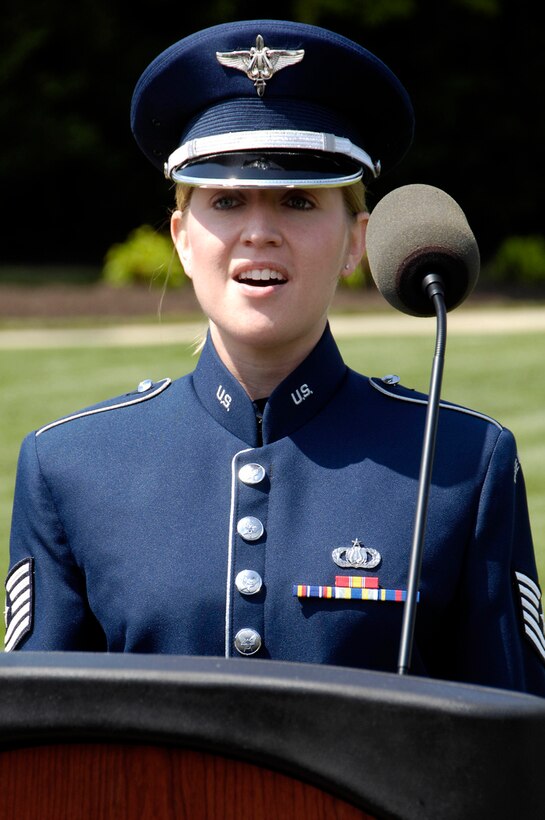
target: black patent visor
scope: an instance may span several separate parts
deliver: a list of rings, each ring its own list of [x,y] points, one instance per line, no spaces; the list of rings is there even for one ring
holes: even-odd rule
[[[289,152],[269,150],[265,152],[231,152],[219,155],[205,156],[177,168],[172,172],[171,177],[174,181],[200,187],[333,187],[350,185],[364,178],[371,173],[360,164],[340,154],[319,153],[308,151]]]

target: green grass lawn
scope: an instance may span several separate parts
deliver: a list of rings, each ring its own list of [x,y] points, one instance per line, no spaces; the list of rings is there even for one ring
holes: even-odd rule
[[[5,573],[10,513],[17,455],[21,439],[25,433],[60,416],[100,400],[132,389],[144,378],[176,377],[193,368],[195,360],[189,351],[176,345],[149,348],[102,348],[17,351],[0,351],[0,374],[3,387],[0,418],[0,515],[1,575]],[[443,398],[478,409],[497,418],[514,432],[519,444],[519,453],[526,479],[540,575],[545,581],[545,429],[543,357],[545,346],[543,334],[522,334],[501,336],[450,336],[443,388]],[[369,375],[398,374],[407,386],[427,391],[434,339],[428,337],[342,339],[340,346],[348,364]]]

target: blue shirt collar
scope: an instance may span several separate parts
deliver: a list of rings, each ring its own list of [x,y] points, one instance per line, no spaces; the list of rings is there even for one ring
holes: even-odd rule
[[[344,378],[347,370],[328,325],[317,345],[300,365],[282,382],[273,390],[265,409],[262,426],[263,443],[267,444],[293,433],[321,411],[337,390]],[[207,410],[222,426],[251,447],[259,446],[255,407],[246,392],[221,361],[209,335],[196,368],[192,376],[194,388],[200,400]]]

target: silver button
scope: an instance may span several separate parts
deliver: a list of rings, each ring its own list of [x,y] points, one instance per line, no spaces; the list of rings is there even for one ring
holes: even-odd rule
[[[264,528],[262,522],[257,518],[250,515],[239,520],[237,524],[237,531],[240,536],[246,540],[251,541],[257,540],[264,534]]]
[[[243,570],[236,575],[235,584],[239,592],[245,595],[254,595],[262,588],[262,578],[256,571],[250,570]]]
[[[147,391],[151,388],[153,384],[152,380],[148,379],[147,379],[140,382],[137,388],[137,393],[142,393]]]
[[[260,483],[264,478],[266,474],[265,469],[260,465],[256,463],[250,463],[241,467],[238,474],[239,479],[244,483],[252,485]]]
[[[243,655],[253,655],[260,649],[262,641],[261,642],[261,637],[257,631],[251,628],[243,628],[236,633],[234,640],[235,647],[238,652]]]
[[[381,381],[386,384],[393,386],[397,385],[400,381],[400,377],[396,375],[392,374],[391,375],[387,375],[383,377],[382,377]]]

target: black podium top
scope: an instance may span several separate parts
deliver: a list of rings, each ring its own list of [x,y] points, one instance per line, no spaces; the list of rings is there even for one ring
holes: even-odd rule
[[[500,690],[344,668],[241,659],[76,653],[20,653],[0,656],[0,742],[3,748],[58,742],[112,741],[178,745],[247,760],[289,773],[348,800],[379,817],[448,819],[534,817],[545,811],[545,699]]]

